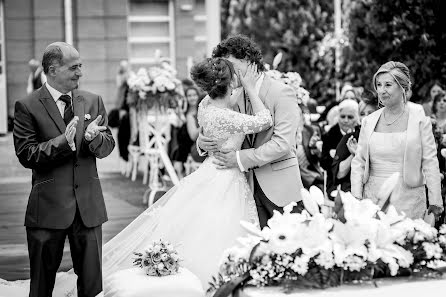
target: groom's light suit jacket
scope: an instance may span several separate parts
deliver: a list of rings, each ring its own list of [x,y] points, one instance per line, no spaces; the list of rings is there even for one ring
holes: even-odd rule
[[[24,167],[32,169],[32,187],[28,202],[25,218],[25,226],[32,227],[55,229],[67,229],[73,221],[77,207],[85,227],[92,227],[99,226],[107,220],[107,215],[101,187],[96,166],[96,158],[102,158],[108,156],[113,150],[115,143],[109,128],[99,134],[96,138],[89,142],[84,139],[84,132],[86,128],[98,115],[102,115],[101,125],[107,126],[107,115],[101,97],[85,91],[73,90],[73,107],[74,115],[79,117],[75,138],[76,152],[72,151],[64,134],[66,126],[55,102],[45,85],[23,99],[15,103],[14,142],[16,153],[20,162]]]
[[[273,126],[267,130],[254,134],[254,139],[252,147],[246,138],[243,144],[243,148],[239,153],[240,161],[244,169],[249,171],[248,178],[252,187],[252,172],[253,170],[261,188],[270,201],[281,207],[285,206],[291,202],[301,200],[301,195],[300,191],[303,186],[302,184],[300,172],[296,155],[297,150],[298,128],[300,113],[296,94],[292,88],[282,83],[271,78],[265,74],[264,79],[259,92],[259,96],[266,108],[270,110],[273,121]],[[243,92],[238,100],[239,107],[241,112],[246,113]]]

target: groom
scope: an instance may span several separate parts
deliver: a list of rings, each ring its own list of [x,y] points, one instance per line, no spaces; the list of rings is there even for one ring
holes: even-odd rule
[[[77,296],[95,296],[102,291],[101,265],[102,251],[102,231],[101,226],[107,219],[106,210],[96,166],[96,158],[104,158],[111,153],[115,145],[111,132],[107,127],[107,115],[101,97],[85,91],[78,90],[78,82],[82,74],[79,52],[71,45],[61,42],[56,42],[49,45],[44,51],[42,65],[47,78],[46,84],[25,98],[16,102],[13,134],[16,154],[20,162],[24,167],[32,169],[32,187],[28,202],[25,218],[25,222],[30,264],[30,297],[45,297],[52,296],[56,274],[62,259],[65,239],[68,235],[74,271],[77,275]]]
[[[240,71],[244,75],[249,64],[255,63],[260,72],[257,81],[256,87],[260,98],[271,113],[273,120],[273,127],[254,135],[248,135],[245,139],[242,150],[236,152],[232,151],[222,151],[214,153],[216,165],[220,168],[232,168],[237,167],[243,172],[249,172],[248,176],[256,204],[261,228],[266,227],[268,219],[272,217],[274,209],[283,213],[283,207],[294,201],[298,204],[293,211],[300,212],[303,208],[300,191],[303,187],[296,155],[298,127],[300,113],[297,98],[292,88],[272,79],[263,72],[265,68],[263,64],[261,51],[255,43],[247,37],[242,35],[236,35],[221,42],[213,51],[213,57],[222,57],[228,59],[234,66],[236,72]],[[238,96],[238,106],[241,113],[252,114],[251,105],[242,88],[234,91],[233,96]],[[215,141],[200,134],[196,146],[205,151],[212,151],[218,149]]]

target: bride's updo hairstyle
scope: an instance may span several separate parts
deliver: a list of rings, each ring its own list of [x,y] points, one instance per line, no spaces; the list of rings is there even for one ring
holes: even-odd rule
[[[228,89],[235,73],[234,68],[231,62],[226,59],[222,58],[209,58],[193,66],[191,70],[191,76],[195,83],[202,89],[208,93],[211,98],[221,97],[225,95],[228,91]]]
[[[410,72],[407,66],[400,62],[389,61],[381,66],[378,70],[373,77],[373,84],[375,91],[377,90],[376,83],[377,76],[384,73],[387,73],[391,75],[402,90],[403,92],[403,98],[405,103],[410,99],[411,91],[411,86],[412,84],[410,78]]]

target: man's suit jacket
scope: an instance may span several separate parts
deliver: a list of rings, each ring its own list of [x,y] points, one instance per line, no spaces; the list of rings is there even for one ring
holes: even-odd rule
[[[265,75],[263,82],[260,89],[259,96],[266,108],[270,110],[274,125],[270,128],[254,135],[254,140],[252,148],[246,139],[242,147],[244,148],[239,154],[241,163],[245,170],[253,170],[261,188],[270,201],[281,207],[285,206],[291,202],[301,200],[301,192],[302,184],[300,172],[296,155],[298,134],[298,128],[300,112],[296,95],[292,88]],[[240,111],[246,113],[243,97],[238,100]]]
[[[406,136],[406,145],[404,153],[403,176],[402,176],[404,183],[410,187],[419,187],[425,184],[427,185],[429,202],[432,205],[442,205],[440,185],[440,174],[435,141],[432,131],[432,127],[430,119],[426,117],[422,108],[418,105],[408,102],[409,114]],[[373,132],[384,109],[380,109],[363,119],[358,142],[358,146],[356,154],[352,161],[351,168],[351,193],[356,197],[361,198],[363,193],[363,186],[369,179],[370,161],[369,151],[370,145],[370,139]]]
[[[115,143],[110,130],[102,131],[92,142],[87,142],[84,137],[84,132],[86,128],[98,115],[102,115],[101,125],[107,126],[107,117],[103,102],[100,96],[82,90],[74,90],[72,99],[74,115],[79,117],[75,138],[76,152],[72,151],[64,134],[66,126],[54,100],[45,85],[24,99],[17,101],[15,105],[15,114],[13,135],[16,154],[20,162],[24,167],[32,169],[32,186],[25,217],[25,226],[42,228],[61,229],[67,228],[72,224],[78,206],[83,223],[88,227],[98,226],[108,220],[101,187],[97,172],[96,159],[108,156],[113,150]],[[87,114],[91,115],[89,119],[85,116]]]

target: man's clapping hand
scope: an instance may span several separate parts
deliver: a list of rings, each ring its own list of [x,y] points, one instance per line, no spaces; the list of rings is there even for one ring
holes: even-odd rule
[[[104,126],[100,126],[98,125],[102,118],[101,114],[100,116],[99,114],[98,117],[88,125],[84,136],[85,140],[90,141],[91,141],[96,137],[98,136],[101,131],[105,131],[107,128]]]
[[[77,116],[75,116],[70,122],[67,126],[65,132],[65,136],[67,140],[70,145],[71,146],[74,142],[75,137],[76,133],[77,123],[78,125],[79,117]]]

